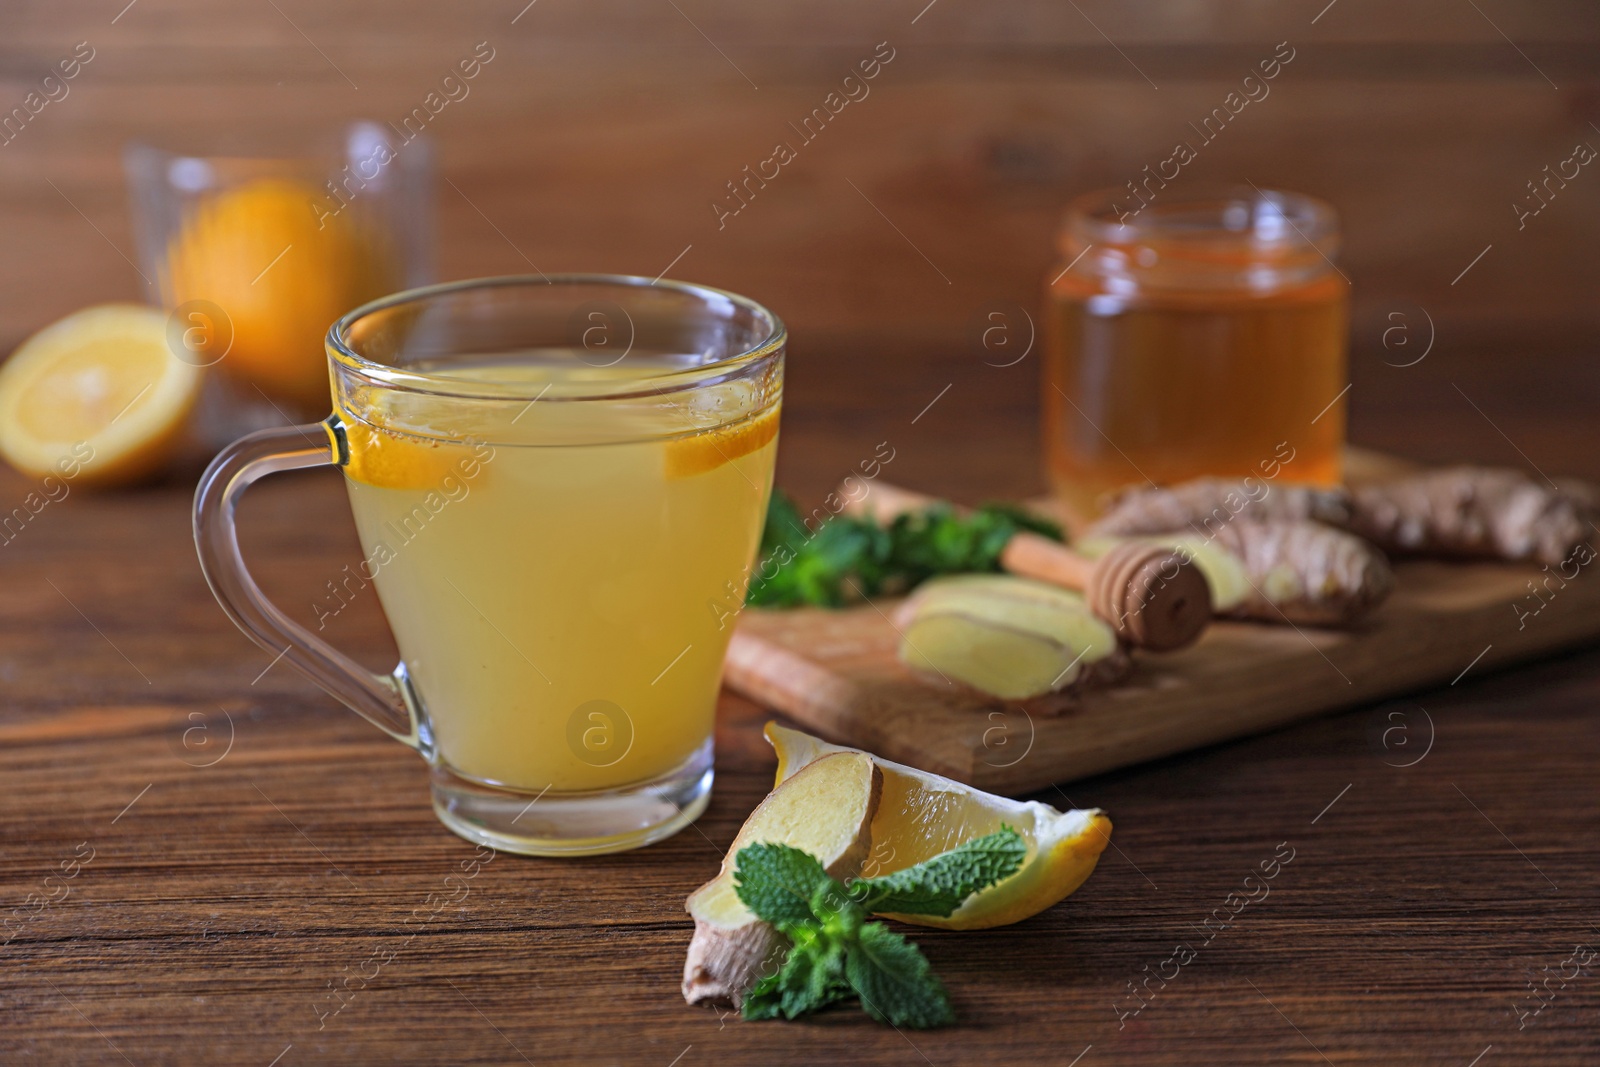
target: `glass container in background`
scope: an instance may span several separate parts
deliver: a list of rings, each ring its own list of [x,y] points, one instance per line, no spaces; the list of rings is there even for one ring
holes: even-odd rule
[[[1130,484],[1170,484],[1205,475],[1337,484],[1346,422],[1348,283],[1331,261],[1338,248],[1337,218],[1331,206],[1305,195],[1249,190],[1213,198],[1148,202],[1135,214],[1103,192],[1078,200],[1069,211],[1061,238],[1062,265],[1047,288],[1042,418],[1046,469],[1071,525],[1092,521],[1112,493]]]
[[[214,369],[197,415],[196,437],[216,447],[246,430],[323,413],[330,387],[323,339],[332,323],[353,308],[387,294],[432,281],[432,160],[426,140],[405,141],[383,125],[364,122],[350,125],[324,155],[270,157],[184,155],[144,145],[130,145],[124,156],[134,224],[149,300],[170,309],[169,345],[179,358]]]

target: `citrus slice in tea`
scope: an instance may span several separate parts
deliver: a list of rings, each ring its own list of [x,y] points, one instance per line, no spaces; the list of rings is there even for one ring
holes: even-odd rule
[[[379,488],[417,490],[442,489],[452,474],[463,473],[461,464],[476,462],[474,449],[467,445],[402,433],[345,416],[341,421],[348,449],[348,461],[344,466],[345,473],[353,480]]]
[[[707,472],[755,451],[773,440],[778,433],[780,405],[774,404],[753,416],[740,421],[668,441],[665,452],[666,474],[668,478],[682,478]]]
[[[1008,825],[1019,833],[1029,848],[1021,869],[1008,878],[972,896],[948,918],[923,915],[891,916],[907,923],[960,930],[979,929],[1015,923],[1039,913],[1074,892],[1090,876],[1110,838],[1112,823],[1100,809],[1060,811],[1039,802],[1022,802],[986,793],[951,779],[872,756],[883,775],[883,791],[871,824],[872,853],[862,870],[863,877],[878,877],[908,867]],[[835,753],[856,751],[769,722],[763,732],[778,754],[777,782],[781,783],[807,765]]]
[[[167,313],[143,305],[107,304],[81,310],[28,337],[0,370],[0,454],[18,470],[36,477],[65,476],[89,485],[121,485],[149,476],[164,466],[184,441],[188,416],[200,392],[201,369],[177,356],[169,345]]]

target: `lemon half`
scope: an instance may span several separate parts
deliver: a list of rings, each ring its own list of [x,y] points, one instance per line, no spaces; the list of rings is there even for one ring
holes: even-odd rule
[[[143,305],[109,304],[80,310],[27,338],[0,370],[0,454],[17,469],[35,477],[58,476],[98,486],[125,484],[150,475],[165,465],[184,441],[187,419],[200,392],[201,369],[177,357],[169,346],[166,313]]]

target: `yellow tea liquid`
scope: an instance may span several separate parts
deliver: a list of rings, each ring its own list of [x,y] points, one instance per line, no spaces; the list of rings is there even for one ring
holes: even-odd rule
[[[722,664],[733,623],[722,611],[742,592],[759,543],[776,452],[777,403],[745,382],[688,395],[622,403],[549,397],[524,405],[488,404],[431,427],[427,400],[376,427],[345,414],[351,456],[346,471],[350,499],[372,577],[443,761],[462,777],[533,792],[607,789],[651,779],[683,764],[711,735]],[[605,378],[607,370],[541,357],[524,366],[451,367],[450,376],[533,383]],[[638,375],[641,357],[629,356],[628,374]]]

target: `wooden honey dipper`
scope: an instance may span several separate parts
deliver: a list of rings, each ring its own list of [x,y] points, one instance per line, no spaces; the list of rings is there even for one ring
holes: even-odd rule
[[[1152,651],[1173,651],[1194,643],[1209,622],[1213,612],[1208,583],[1188,555],[1170,547],[1128,541],[1119,543],[1099,559],[1090,559],[1049,538],[1027,531],[1019,531],[1006,543],[998,562],[1009,573],[1082,592],[1091,610],[1131,644]],[[887,523],[900,514],[922,511],[944,503],[933,497],[874,481],[865,496],[852,502],[841,489],[839,496],[848,501],[843,511]]]

